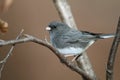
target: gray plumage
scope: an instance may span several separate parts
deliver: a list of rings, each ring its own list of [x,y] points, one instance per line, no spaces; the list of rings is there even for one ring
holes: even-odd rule
[[[56,22],[51,22],[46,29],[48,30],[49,29],[50,36],[50,40],[53,46],[61,52],[59,53],[70,55],[68,54],[75,55],[79,54],[83,52],[96,41],[96,40],[101,39],[107,38],[114,37],[114,34],[100,34],[92,33],[85,31],[81,31],[70,28],[67,24],[60,22],[58,22],[54,21]]]

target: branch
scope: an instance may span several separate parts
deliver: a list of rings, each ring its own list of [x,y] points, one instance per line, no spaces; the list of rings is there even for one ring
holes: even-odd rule
[[[81,55],[77,60],[77,63],[79,67],[83,69],[86,73],[87,74],[91,76],[92,78],[92,80],[97,80],[97,78],[93,69],[92,70],[92,65],[90,64],[89,57],[88,57],[86,52],[82,53],[82,57]],[[86,80],[85,76],[84,79],[85,80]]]
[[[76,26],[74,18],[73,18],[71,10],[69,5],[67,1],[68,0],[53,0],[57,11],[58,11],[60,17],[62,21],[69,25],[71,28],[77,29],[77,26]],[[93,70],[92,67],[92,66],[86,53],[82,53],[84,54],[82,56],[78,58],[77,63],[78,63],[78,67],[83,69],[86,73],[87,74],[92,77],[93,80],[96,80],[96,75]],[[84,80],[87,80],[85,79],[87,78],[83,77]]]
[[[86,77],[87,80],[94,80],[91,78],[92,77],[88,75],[81,69],[76,65],[74,63],[70,62],[62,55],[49,43],[40,39],[37,38],[29,35],[24,35],[27,37],[20,39],[16,40],[12,40],[8,41],[0,42],[0,46],[10,45],[14,45],[27,42],[34,42],[38,44],[42,45],[48,48],[54,53],[55,53],[55,55],[59,58],[62,63],[63,63],[68,67],[79,74],[85,77]]]
[[[6,62],[12,53],[13,50],[15,46],[14,44],[10,49],[5,58],[1,61],[0,62],[1,65],[0,70],[0,78],[1,80],[1,75]],[[24,30],[22,29],[18,36],[17,35],[16,40],[18,40],[22,34]]]
[[[60,17],[62,21],[69,25],[72,29],[73,28],[77,29],[77,27],[74,19],[69,5],[67,2],[67,0],[53,0],[54,3],[57,11],[58,11]]]
[[[113,80],[113,74],[114,64],[117,52],[118,47],[120,40],[120,16],[119,19],[117,27],[116,34],[116,35],[113,41],[113,42],[110,52],[107,64],[106,75],[106,80]]]

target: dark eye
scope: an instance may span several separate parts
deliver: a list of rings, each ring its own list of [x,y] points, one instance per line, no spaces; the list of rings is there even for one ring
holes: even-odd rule
[[[55,29],[57,27],[55,25],[51,27]]]

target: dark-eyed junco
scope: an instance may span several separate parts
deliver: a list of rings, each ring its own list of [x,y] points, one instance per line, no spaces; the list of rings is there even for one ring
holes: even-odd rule
[[[105,34],[93,33],[85,31],[81,31],[77,30],[74,29],[69,27],[67,24],[61,22],[53,21],[55,22],[51,22],[48,26],[47,28],[46,26],[46,30],[48,30],[50,34],[50,40],[52,44],[60,53],[65,55],[65,56],[69,55],[67,56],[73,56],[78,55],[82,53],[92,45],[96,40],[101,39],[110,38],[116,36],[113,34]]]

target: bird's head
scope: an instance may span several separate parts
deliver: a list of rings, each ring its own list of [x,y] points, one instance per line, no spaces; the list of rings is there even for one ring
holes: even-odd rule
[[[63,33],[67,31],[69,31],[70,27],[66,24],[61,22],[55,21],[50,23],[49,24],[47,28],[46,26],[46,30],[50,32],[51,33]]]

